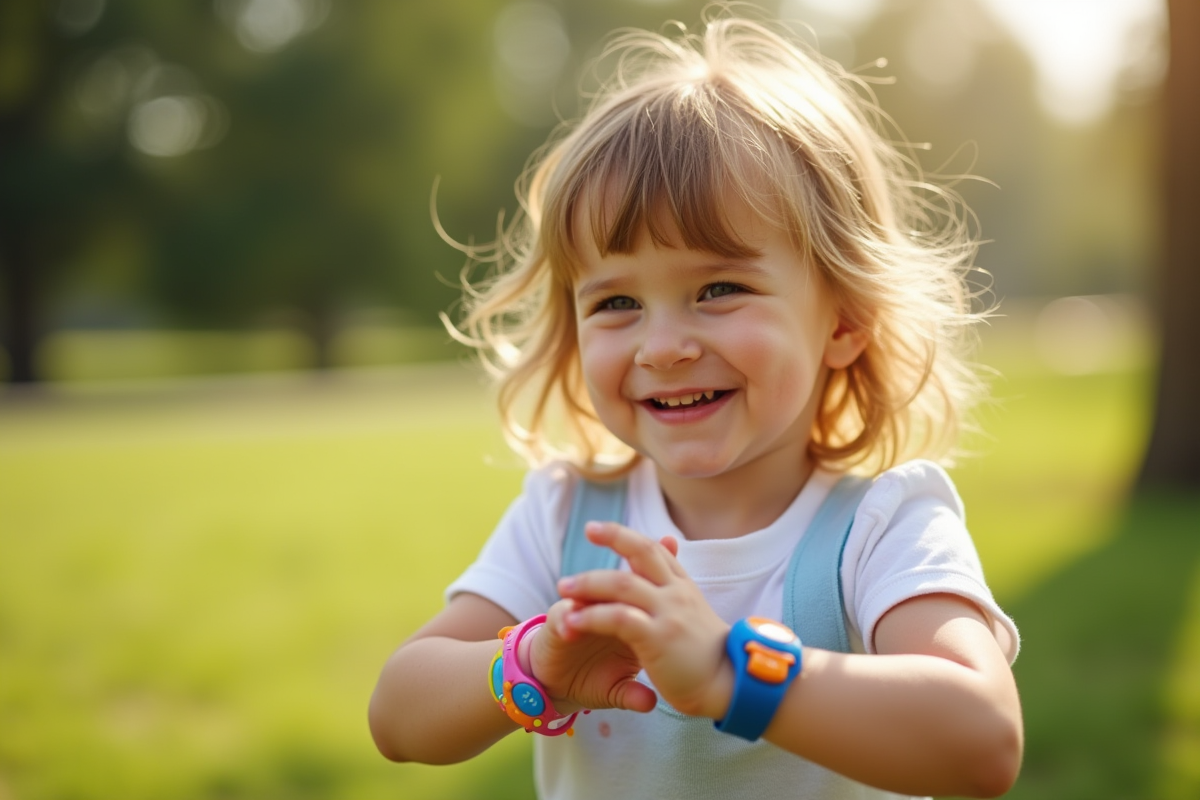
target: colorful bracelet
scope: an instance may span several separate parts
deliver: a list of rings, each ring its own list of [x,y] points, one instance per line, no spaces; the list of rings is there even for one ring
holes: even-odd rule
[[[543,613],[515,626],[508,626],[499,631],[498,636],[504,643],[492,660],[489,670],[489,689],[493,698],[507,715],[528,732],[536,732],[545,736],[574,735],[573,724],[579,712],[564,715],[557,711],[541,684],[522,670],[518,658],[518,648],[523,638],[546,622],[547,616]]]

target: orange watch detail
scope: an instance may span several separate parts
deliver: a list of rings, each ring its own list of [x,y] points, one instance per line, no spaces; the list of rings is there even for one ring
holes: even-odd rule
[[[783,682],[787,679],[790,668],[796,661],[795,656],[790,653],[784,652],[770,648],[756,641],[746,642],[745,649],[749,656],[746,668],[747,673],[758,679],[770,684],[778,684]]]

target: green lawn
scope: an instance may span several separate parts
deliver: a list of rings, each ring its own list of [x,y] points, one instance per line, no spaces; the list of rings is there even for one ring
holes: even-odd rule
[[[59,331],[50,335],[39,350],[40,363],[48,379],[58,382],[86,382],[245,373],[302,369],[313,362],[312,344],[295,329],[271,328],[250,331],[120,330]],[[338,367],[367,367],[453,358],[456,348],[446,331],[439,327],[407,327],[382,322],[347,325],[333,340],[331,358]],[[0,351],[0,376],[8,369]]]
[[[531,797],[527,736],[513,736],[471,764],[448,768],[388,764],[374,753],[365,725],[365,706],[379,667],[394,646],[440,606],[440,591],[474,554],[520,484],[522,472],[500,442],[483,388],[461,365],[430,365],[317,379],[301,375],[89,388],[84,383],[39,399],[0,395],[0,798],[340,798]],[[995,387],[1001,399],[984,420],[992,438],[972,442],[981,455],[956,471],[990,579],[1025,634],[1018,675],[1026,706],[1030,749],[1015,798],[1200,797],[1200,500],[1166,497],[1127,499],[1125,489],[1145,432],[1146,375],[1138,370],[1065,379],[1017,363]]]

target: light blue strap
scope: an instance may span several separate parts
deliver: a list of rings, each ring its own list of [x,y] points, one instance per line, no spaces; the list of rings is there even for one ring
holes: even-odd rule
[[[850,644],[844,617],[841,578],[841,565],[843,550],[859,504],[872,483],[872,479],[846,475],[834,486],[793,552],[784,585],[783,622],[798,634],[804,645],[840,652],[850,652]]]
[[[625,503],[627,491],[627,480],[621,479],[602,483],[581,479],[576,488],[563,545],[561,576],[568,576],[595,569],[614,569],[620,564],[620,557],[610,549],[598,547],[586,539],[584,527],[588,521],[625,521]]]
[[[804,644],[840,652],[849,652],[850,646],[844,618],[841,579],[842,553],[860,501],[872,484],[872,479],[846,475],[833,488],[793,552],[784,583],[783,623],[797,632]],[[614,569],[621,560],[613,551],[593,545],[584,534],[584,525],[590,521],[625,521],[627,480],[600,483],[581,479],[576,487],[563,545],[562,577],[594,569]]]

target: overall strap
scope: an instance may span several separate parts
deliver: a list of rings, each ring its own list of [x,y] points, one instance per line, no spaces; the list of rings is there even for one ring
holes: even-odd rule
[[[850,652],[850,644],[844,616],[841,577],[842,553],[859,504],[872,484],[872,479],[848,475],[840,479],[827,496],[793,552],[784,583],[783,623],[797,632],[803,644],[838,652]]]
[[[872,484],[872,479],[849,475],[843,477],[831,490],[793,552],[783,587],[783,623],[798,633],[804,644],[839,652],[849,652],[850,644],[845,622],[840,571],[843,551],[858,505]],[[583,534],[587,521],[624,521],[628,480],[601,482],[581,479],[576,487],[563,544],[561,576],[567,576],[594,569],[615,569],[621,560],[612,550],[593,545]]]
[[[595,569],[615,569],[620,562],[620,557],[610,549],[598,547],[587,540],[584,531],[585,524],[590,521],[625,521],[625,505],[628,482],[624,477],[614,481],[598,482],[581,478],[575,490],[563,545],[561,576],[568,576]]]

